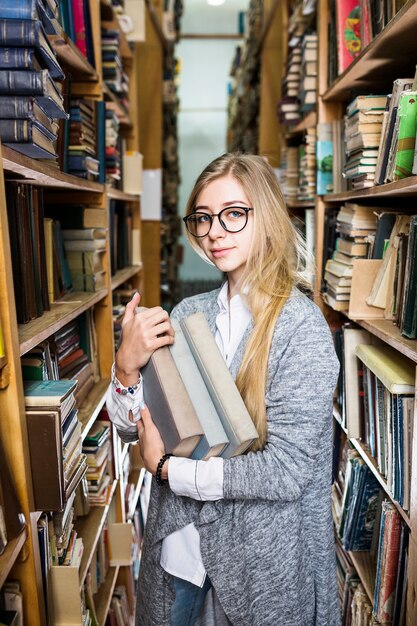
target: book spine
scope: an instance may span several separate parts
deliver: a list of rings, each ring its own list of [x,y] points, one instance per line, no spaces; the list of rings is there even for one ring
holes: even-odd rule
[[[40,22],[32,20],[19,20],[1,19],[0,17],[0,45],[3,46],[19,47],[26,46],[36,46],[39,40]]]
[[[337,40],[338,66],[338,73],[342,74],[352,62],[360,52],[361,48],[360,33],[359,6],[358,0],[336,0]]]
[[[7,95],[42,95],[44,90],[44,78],[46,71],[37,72],[28,70],[26,71],[18,71],[8,70],[10,71],[0,72],[0,94]]]
[[[29,20],[38,18],[37,7],[37,0],[13,0],[13,2],[4,2],[0,3],[0,18],[13,19],[24,19]]]
[[[0,48],[0,67],[2,71],[9,69],[33,69],[34,67],[35,56],[33,48],[26,48],[9,47],[5,48]]]
[[[77,47],[84,56],[87,57],[86,32],[85,26],[84,11],[84,1],[88,0],[72,0],[72,5],[74,25],[74,29],[75,43]]]
[[[414,157],[414,152],[416,140],[417,112],[417,92],[411,94],[406,92],[401,95],[400,103],[398,113],[399,119],[398,138],[397,149],[395,157],[394,173],[393,180],[398,180],[410,176],[412,172]]]
[[[30,123],[26,120],[0,120],[0,134],[1,138],[4,143],[11,142],[27,142],[31,140],[31,127]]]

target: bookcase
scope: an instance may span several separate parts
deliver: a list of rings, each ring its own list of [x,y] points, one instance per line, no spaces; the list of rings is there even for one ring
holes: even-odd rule
[[[319,0],[318,5],[317,29],[319,50],[317,124],[331,124],[343,119],[346,106],[358,94],[386,94],[391,92],[393,80],[399,77],[414,75],[416,59],[409,34],[416,26],[417,13],[415,1],[400,4],[388,3],[390,10],[377,34],[360,52],[347,68],[331,81],[328,76],[328,59],[336,54],[329,42],[330,25],[333,19],[329,2]],[[412,176],[397,181],[371,187],[316,196],[315,208],[316,236],[316,270],[315,295],[317,303],[321,306],[331,325],[350,321],[347,312],[338,315],[323,301],[320,293],[323,271],[323,248],[325,244],[325,222],[331,211],[349,201],[371,207],[395,207],[410,206],[416,194],[416,177]],[[414,624],[417,616],[417,507],[417,434],[414,427],[411,457],[410,505],[406,510],[393,497],[383,476],[364,439],[352,436],[346,424],[342,424],[346,437],[382,487],[384,497],[393,504],[409,531],[407,576],[406,621],[407,626]],[[387,319],[373,319],[372,315],[366,319],[354,318],[357,326],[367,331],[370,342],[378,346],[388,346],[401,356],[405,357],[417,385],[417,342],[401,335],[399,328]],[[350,555],[369,600],[372,605],[376,573],[375,566],[367,552],[354,552]],[[335,421],[340,422],[342,416],[336,406],[334,411]],[[417,416],[417,405],[414,400],[414,424]],[[332,181],[336,186],[341,181]]]
[[[100,375],[77,410],[84,440],[103,410],[114,355],[113,318],[113,292],[124,286],[131,291],[138,289],[146,292],[142,304],[156,304],[152,299],[152,285],[159,273],[159,236],[151,239],[141,221],[140,193],[129,193],[108,183],[79,177],[62,171],[47,161],[31,158],[3,145],[0,150],[0,323],[4,344],[4,355],[0,360],[0,437],[13,479],[18,501],[26,522],[24,529],[18,536],[9,539],[0,557],[0,590],[8,579],[20,582],[25,622],[34,625],[81,623],[81,590],[102,541],[103,529],[106,525],[111,554],[109,568],[94,598],[98,624],[104,626],[115,588],[123,584],[127,594],[130,614],[134,612],[134,578],[132,570],[132,522],[145,474],[136,451],[130,445],[122,445],[114,430],[111,447],[114,470],[105,505],[91,506],[88,514],[76,520],[76,529],[84,544],[81,562],[74,568],[55,567],[52,575],[53,605],[59,609],[55,620],[47,615],[42,584],[42,556],[39,545],[37,527],[44,515],[35,508],[21,362],[21,357],[87,312],[93,315],[98,349],[95,366]],[[104,285],[96,291],[71,291],[52,303],[49,310],[25,324],[17,324],[15,292],[5,188],[5,181],[16,180],[42,190],[45,206],[54,206],[64,213],[75,211],[74,207],[87,206],[102,212],[106,232],[103,259]],[[49,36],[49,41],[61,66],[72,75],[71,97],[85,97],[95,101],[103,100],[119,121],[123,152],[144,153],[148,167],[161,167],[161,162],[152,162],[152,150],[162,142],[159,105],[162,111],[162,77],[161,42],[155,34],[155,26],[149,16],[162,8],[161,2],[147,3],[147,41],[129,45],[110,0],[84,0],[88,3],[95,63],[94,68],[65,32]],[[126,207],[137,246],[134,261],[120,269],[111,264],[112,251],[111,222],[112,202]],[[123,68],[129,80],[129,93],[122,99],[104,81],[101,46],[102,28],[118,33]],[[146,48],[156,48],[153,66],[148,65]],[[131,489],[127,506],[125,500],[125,493],[128,483]],[[158,258],[156,267],[152,258]]]

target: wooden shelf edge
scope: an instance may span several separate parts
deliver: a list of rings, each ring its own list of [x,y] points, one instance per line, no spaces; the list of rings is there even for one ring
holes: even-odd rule
[[[412,196],[417,195],[417,176],[409,176],[409,177],[396,181],[363,189],[353,190],[346,191],[334,194],[327,194],[323,196],[323,201],[327,203],[336,203],[356,199],[361,199],[384,198],[403,196]]]
[[[368,552],[347,552],[350,557],[358,574],[364,588],[372,605],[373,605],[373,601],[375,585],[376,571],[376,563],[374,557]]]
[[[124,192],[124,191],[113,188],[107,185],[106,188],[106,195],[111,199],[121,200],[129,202],[139,202],[141,194],[132,194]]]
[[[317,124],[317,115],[316,111],[311,111],[296,125],[291,127],[287,127],[286,135],[289,137],[299,134],[303,132],[309,128],[315,127]]]
[[[7,146],[2,145],[1,150],[4,170],[18,176],[21,182],[41,186],[47,186],[51,188],[64,188],[73,190],[86,191],[97,193],[104,193],[104,185],[96,182],[88,181],[76,176],[63,172],[57,168],[26,156],[14,150]],[[10,179],[17,180],[7,176],[6,181]]]
[[[99,78],[98,73],[80,51],[73,41],[69,37],[63,30],[59,35],[48,35],[48,39],[59,61],[67,68],[73,70],[73,79],[75,82],[79,80],[86,80],[89,82],[98,82]]]
[[[78,416],[79,420],[82,424],[82,440],[84,440],[102,408],[104,404],[108,387],[110,383],[110,379],[104,378],[96,383],[82,404],[78,411]]]
[[[85,311],[89,309],[101,300],[107,295],[107,289],[104,289],[94,293],[82,292],[76,292],[68,294],[58,301],[51,304],[51,310],[47,311],[40,317],[26,324],[19,325],[20,357],[24,354],[57,331]]]
[[[0,588],[1,588],[16,561],[23,546],[27,538],[27,531],[25,527],[20,534],[15,538],[9,540],[2,555],[0,557]]]
[[[84,544],[84,550],[79,571],[80,590],[82,587],[95,549],[106,518],[109,510],[110,505],[114,495],[118,481],[114,479],[108,501],[105,506],[97,506],[91,507],[90,513],[86,516],[78,519],[75,525],[81,537],[86,538],[86,530],[92,539]]]
[[[315,208],[315,204],[314,202],[304,201],[298,201],[300,202],[294,201],[286,201],[286,204],[289,209],[300,209],[304,208],[313,209]]]
[[[139,273],[142,269],[142,264],[136,265],[128,267],[118,271],[112,278],[111,282],[111,286],[112,290],[116,289],[119,286],[125,282],[130,278],[134,276]]]
[[[117,578],[119,571],[119,566],[110,566],[106,579],[99,589],[94,598],[98,622],[100,626],[104,626],[106,621],[107,614],[109,609],[114,589],[116,585]]]

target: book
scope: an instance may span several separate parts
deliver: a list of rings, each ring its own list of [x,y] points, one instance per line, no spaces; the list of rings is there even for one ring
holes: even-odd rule
[[[27,407],[47,406],[54,407],[60,406],[76,389],[77,383],[70,380],[47,380],[45,381],[24,381],[24,385],[25,403]]]
[[[410,394],[414,393],[415,387],[415,369],[409,359],[388,345],[382,346],[366,345],[358,344],[355,349],[356,356],[369,368],[388,390],[392,394]]]
[[[10,19],[0,18],[0,46],[5,47],[34,47],[42,63],[49,71],[52,79],[63,80],[65,76],[50,46],[45,34],[42,24],[40,20],[18,19]]]
[[[35,96],[37,101],[49,117],[54,118],[66,118],[67,115],[63,107],[63,100],[51,77],[50,73],[47,69],[39,71],[25,70],[9,70],[4,72],[0,72],[0,95],[17,96]]]
[[[204,435],[192,454],[191,458],[207,460],[210,456],[219,456],[229,442],[213,402],[208,392],[201,374],[195,362],[190,348],[185,338],[180,324],[175,318],[171,321],[175,334],[175,343],[170,346],[170,350],[185,387],[196,412],[200,423],[204,431]]]
[[[405,280],[402,309],[401,334],[410,339],[417,339],[417,215],[412,215],[410,222],[410,226],[407,253],[407,258],[405,268]]]
[[[84,228],[82,229],[63,229],[62,232],[64,241],[71,240],[89,240],[104,239],[106,235],[106,228]]]
[[[371,340],[370,334],[363,329],[346,327],[343,330],[344,359],[345,393],[346,417],[346,427],[350,437],[359,438],[364,435],[364,430],[363,415],[361,415],[361,408],[359,376],[363,376],[363,372],[359,366],[355,349],[360,344],[369,344]]]
[[[94,251],[70,250],[66,250],[66,254],[67,262],[71,272],[85,274],[92,274],[103,271],[104,267],[103,263],[104,259],[104,247],[103,250]]]
[[[349,117],[358,112],[367,111],[374,111],[379,109],[383,112],[385,108],[387,96],[385,95],[372,95],[359,95],[354,98],[347,106],[346,113]]]
[[[225,431],[230,443],[222,454],[226,458],[243,453],[258,437],[256,429],[218,347],[203,313],[197,313],[181,320],[181,327],[198,366],[210,395],[222,422]]]
[[[144,399],[163,440],[166,452],[181,456],[189,457],[199,443],[204,434],[195,410],[190,400],[171,353],[167,345],[155,351],[146,365],[141,371],[143,379]]]
[[[64,239],[64,247],[68,257],[68,252],[86,252],[105,251],[106,241],[103,237],[99,239]]]
[[[394,160],[394,167],[393,180],[398,180],[412,175],[416,139],[417,123],[417,91],[407,91],[402,93],[400,98],[397,115],[399,120],[398,127],[398,133],[397,148]]]
[[[4,120],[0,119],[0,135],[2,143],[32,158],[49,158],[51,159],[56,157],[54,143],[56,136],[52,135],[41,123],[35,120],[18,119],[16,120]]]

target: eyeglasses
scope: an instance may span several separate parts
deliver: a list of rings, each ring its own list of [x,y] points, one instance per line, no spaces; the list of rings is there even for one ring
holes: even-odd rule
[[[189,233],[198,239],[208,235],[212,226],[214,218],[217,216],[221,225],[226,232],[237,233],[244,229],[248,221],[248,214],[253,208],[234,206],[225,208],[216,214],[208,213],[200,211],[196,211],[184,217],[183,220]]]

